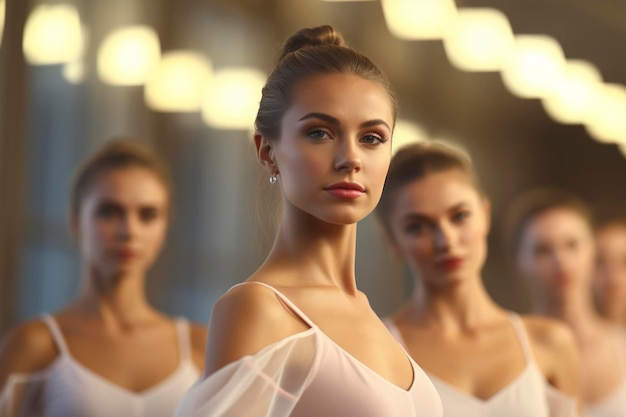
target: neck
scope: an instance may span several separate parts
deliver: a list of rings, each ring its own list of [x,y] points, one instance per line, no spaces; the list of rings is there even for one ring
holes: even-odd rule
[[[421,278],[415,278],[415,290],[405,311],[412,316],[412,320],[441,328],[447,331],[456,332],[473,328],[500,315],[503,311],[490,297],[483,284],[479,273],[471,277],[465,277],[459,281],[447,283],[439,286],[425,283]]]
[[[294,270],[293,276],[289,277],[290,282],[285,285],[322,286],[336,286],[350,293],[356,293],[355,267],[356,247],[356,224],[343,225],[329,224],[318,219],[303,211],[290,206],[290,210],[285,210],[279,230],[273,247],[264,265],[273,265]]]
[[[600,317],[594,308],[590,292],[583,289],[571,288],[557,295],[547,295],[536,300],[533,306],[533,310],[542,315],[550,316],[565,322],[577,333],[584,332],[595,327],[601,321]]]
[[[94,270],[85,271],[84,277],[86,284],[75,303],[83,315],[101,319],[108,323],[121,325],[128,324],[147,319],[154,313],[145,296],[144,284],[145,278],[143,274],[129,274],[122,276],[106,276]]]

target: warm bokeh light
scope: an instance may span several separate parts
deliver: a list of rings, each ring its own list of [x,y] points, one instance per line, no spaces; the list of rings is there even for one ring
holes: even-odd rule
[[[392,144],[392,154],[394,154],[402,147],[410,143],[422,141],[427,139],[427,135],[424,129],[416,123],[408,120],[400,119],[396,121],[394,129]]]
[[[180,50],[164,53],[160,61],[149,77],[145,86],[144,95],[147,106],[153,110],[167,112],[189,112],[200,111],[205,90],[212,72],[210,60],[197,52]]]
[[[445,51],[451,63],[460,69],[467,71],[497,71],[501,69],[507,56],[514,49],[514,36],[509,21],[503,13],[495,9],[485,8],[464,8],[459,10],[454,22],[446,33],[444,40]]]
[[[552,92],[543,101],[543,105],[547,113],[555,120],[561,123],[569,124],[578,123],[583,123],[595,105],[594,103],[595,93],[601,84],[602,78],[597,68],[587,61],[577,60],[571,60],[566,62],[565,70],[561,79],[555,84]]]
[[[253,126],[261,96],[261,92],[266,80],[266,74],[253,68],[236,67],[219,69],[211,78],[205,91],[202,110],[203,119],[209,126],[219,129],[248,130]]]
[[[453,22],[456,14],[456,8],[455,3],[451,0],[382,0],[382,7],[386,23],[391,33],[398,38],[415,40],[426,39],[441,39],[446,31]]]
[[[103,82],[114,85],[143,85],[160,58],[160,45],[157,33],[151,27],[139,25],[124,27],[111,32],[103,41],[98,52],[97,60],[98,74]]]
[[[59,4],[57,5],[40,5],[35,7],[29,15],[25,24],[23,42],[23,51],[27,62],[34,65],[45,65],[66,63],[76,60],[82,55],[84,43],[79,14],[75,6],[67,4]]]
[[[5,0],[0,0],[0,46],[2,41],[3,36],[6,10]]]
[[[502,75],[504,83],[511,93],[523,98],[543,98],[549,95],[562,78],[565,68],[565,58],[559,43],[551,37],[543,35],[520,35],[515,38],[515,47],[513,53],[509,55],[503,68]]]
[[[615,84],[603,84],[596,92],[597,96],[594,100],[594,104],[586,121],[586,128],[590,135],[595,139],[601,142],[626,144],[626,86]]]
[[[69,83],[74,84],[81,84],[84,80],[84,64],[82,60],[78,60],[73,62],[67,63],[63,66],[62,72],[64,77]]]

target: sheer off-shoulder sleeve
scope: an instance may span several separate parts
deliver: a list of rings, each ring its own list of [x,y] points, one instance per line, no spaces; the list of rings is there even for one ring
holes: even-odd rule
[[[47,371],[27,374],[12,374],[8,379],[0,395],[0,417],[37,417],[42,416],[44,411],[42,400],[47,378]]]
[[[185,395],[179,404],[175,413],[175,417],[284,417],[289,416],[317,370],[318,352],[316,329],[311,329],[286,338],[266,347],[254,355],[244,357],[197,381]]]
[[[566,394],[563,392],[546,383],[547,388],[546,389],[547,399],[550,413],[549,414],[550,417],[578,417],[579,415],[577,409],[577,403],[575,398]]]

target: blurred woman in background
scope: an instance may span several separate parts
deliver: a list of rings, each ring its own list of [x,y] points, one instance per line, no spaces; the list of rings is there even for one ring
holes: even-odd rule
[[[595,222],[594,230],[596,249],[596,265],[593,283],[596,304],[601,314],[615,324],[626,325],[626,215],[606,215]]]
[[[594,307],[592,293],[592,281],[595,259],[594,240],[589,210],[583,201],[567,192],[551,189],[538,189],[521,196],[512,206],[509,221],[510,238],[513,243],[517,266],[531,287],[533,309],[535,313],[564,320],[574,332],[580,354],[581,364],[581,395],[585,405],[585,416],[590,417],[626,417],[626,335],[623,330],[602,318]]]
[[[414,279],[413,295],[393,316],[386,319],[388,326],[416,361],[427,371],[441,397],[446,417],[523,417],[573,416],[577,414],[578,375],[576,350],[571,331],[564,325],[552,319],[517,315],[498,306],[490,296],[483,283],[481,272],[487,256],[487,237],[490,227],[490,206],[468,157],[450,146],[437,142],[425,142],[408,145],[400,149],[393,158],[377,214],[393,252],[408,264]]]
[[[7,334],[0,346],[0,416],[97,417],[123,416],[128,417],[170,417],[183,394],[198,377],[203,367],[206,330],[183,319],[169,317],[152,307],[145,296],[146,274],[157,257],[165,239],[171,207],[171,184],[165,164],[149,149],[131,140],[111,140],[83,163],[76,175],[72,190],[70,220],[72,233],[78,243],[83,263],[82,287],[75,301],[59,311],[19,325]]]

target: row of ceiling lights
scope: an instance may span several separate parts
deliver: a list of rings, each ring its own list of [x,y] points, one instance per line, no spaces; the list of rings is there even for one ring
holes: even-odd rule
[[[540,99],[547,113],[559,123],[583,123],[590,135],[598,141],[618,144],[626,153],[626,88],[621,85],[604,83],[599,71],[590,62],[566,59],[558,41],[545,35],[515,35],[506,16],[498,10],[485,8],[457,8],[452,0],[381,0],[385,19],[391,33],[399,38],[413,40],[442,39],[446,54],[453,65],[465,71],[500,71],[505,86],[518,97]],[[222,129],[250,129],[265,77],[263,72],[250,67],[224,68],[214,71],[208,57],[191,50],[161,52],[158,35],[151,27],[137,25],[116,29],[104,38],[97,53],[97,74],[103,82],[113,85],[143,85],[146,105],[153,110],[168,112],[202,112],[203,120],[210,126]],[[69,4],[43,5],[32,9],[25,26],[23,48],[27,61],[34,65],[62,64],[64,75],[69,82],[78,83],[82,81],[84,56],[87,34],[75,7]],[[395,135],[397,147],[408,140],[422,139],[427,136],[417,124],[401,120]],[[0,30],[4,20],[4,0],[0,0]]]
[[[546,35],[515,35],[507,18],[501,11],[489,8],[457,8],[453,0],[381,0],[384,16],[390,31],[398,38],[415,40],[432,39],[442,40],[446,54],[453,65],[464,71],[499,71],[508,90],[518,97],[540,99],[545,110],[555,120],[564,124],[583,124],[590,136],[600,142],[617,144],[626,156],[626,87],[619,84],[604,83],[598,69],[588,61],[566,59],[558,41]]]

